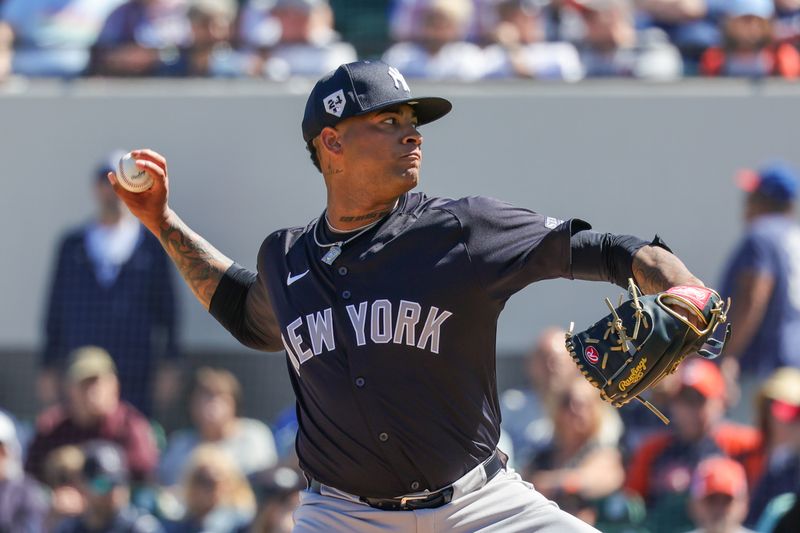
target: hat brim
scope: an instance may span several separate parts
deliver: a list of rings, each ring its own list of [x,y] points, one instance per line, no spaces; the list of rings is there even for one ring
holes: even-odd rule
[[[383,102],[379,105],[365,110],[354,116],[362,115],[402,104],[408,104],[414,109],[419,125],[427,124],[441,118],[447,114],[452,110],[452,104],[449,100],[439,97],[425,97],[415,98],[405,98],[387,102]]]

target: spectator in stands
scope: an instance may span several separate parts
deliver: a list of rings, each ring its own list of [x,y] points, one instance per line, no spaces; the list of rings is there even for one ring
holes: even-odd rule
[[[86,503],[83,513],[77,517],[66,519],[56,529],[56,533],[163,533],[163,529],[156,518],[130,505],[129,477],[124,454],[118,447],[111,443],[102,441],[95,441],[86,444],[84,448],[85,460],[82,470],[81,481],[81,491]]]
[[[205,444],[195,449],[185,471],[181,487],[181,491],[185,505],[185,516],[179,521],[165,523],[167,533],[194,533],[207,531],[217,533],[234,533],[252,520],[255,510],[255,498],[247,481],[230,455],[215,445]]]
[[[644,441],[653,435],[664,431],[664,423],[649,409],[638,402],[630,402],[622,409],[618,410],[623,426],[623,434],[621,438],[621,448],[625,457],[629,456],[631,452],[638,449]],[[649,401],[660,409],[667,417],[671,416],[670,408],[674,394],[680,384],[674,373],[667,376],[656,385],[650,392]]]
[[[720,22],[724,6],[729,0],[637,0],[641,26],[659,28],[666,32],[670,41],[679,49],[684,61],[685,73],[689,75],[696,74],[700,57],[707,48],[719,45],[721,41]]]
[[[389,15],[390,36],[395,42],[417,41],[422,37],[421,30],[426,9],[431,0],[393,0]],[[472,8],[464,39],[480,45],[492,43],[494,39],[494,29],[498,22],[498,16],[495,4],[498,0],[470,0]],[[548,3],[546,0],[539,3]]]
[[[12,70],[13,46],[14,40],[14,35],[10,26],[0,18],[0,82],[6,79],[10,74]],[[2,9],[0,4],[0,14]]]
[[[383,56],[384,61],[400,70],[405,76],[412,78],[476,80],[485,74],[485,59],[483,51],[477,46],[465,41],[473,10],[470,0],[427,0],[420,16],[419,36],[415,41],[400,42],[389,48]]]
[[[751,481],[760,475],[763,460],[761,434],[754,428],[727,423],[723,418],[726,407],[725,382],[718,367],[709,360],[695,358],[684,362],[677,370],[679,384],[671,403],[672,422],[668,429],[645,440],[641,447],[635,451],[629,466],[626,487],[644,497],[648,508],[648,524],[653,533],[678,531],[689,529],[691,525],[686,509],[690,482],[693,471],[702,459],[714,455],[727,455],[743,464]]]
[[[84,454],[79,446],[67,445],[54,450],[47,455],[43,467],[43,482],[50,490],[50,509],[48,514],[46,531],[52,531],[55,526],[67,518],[76,517],[83,513],[85,509],[85,502],[80,492],[82,470],[84,462]]]
[[[337,68],[340,64],[352,62],[357,59],[355,50],[352,45],[341,41],[339,36],[333,29],[333,13],[327,0],[276,0],[272,6],[259,0],[250,0],[243,10],[242,21],[242,38],[244,45],[261,51],[264,60],[263,73],[268,78],[282,80],[295,76],[317,77]]]
[[[551,439],[553,430],[549,412],[551,403],[572,382],[573,378],[580,375],[564,346],[564,330],[553,327],[543,330],[525,359],[525,369],[530,388],[526,390],[510,389],[501,394],[502,430],[510,436],[516,457],[524,463],[538,448]]]
[[[190,26],[191,37],[187,45],[180,47],[178,54],[174,58],[163,58],[157,74],[163,76],[206,77],[230,77],[256,74],[257,61],[248,54],[241,53],[233,49],[231,42],[234,34],[234,27],[237,16],[237,0],[189,0],[187,16]]]
[[[43,413],[37,422],[37,432],[30,446],[25,468],[39,479],[43,479],[43,465],[50,452],[65,445],[77,445],[99,439],[117,443],[123,450],[134,481],[147,481],[157,464],[158,453],[150,424],[146,418],[130,404],[120,400],[118,379],[114,363],[108,353],[101,348],[90,346],[74,350],[65,377],[67,396],[65,407],[56,406]]]
[[[162,66],[165,58],[175,58],[178,48],[190,45],[191,29],[187,16],[188,0],[128,0],[110,14],[105,23],[93,49],[92,70],[94,74],[117,76],[141,76],[154,75]]]
[[[88,2],[79,0],[6,0],[0,7],[0,81],[9,71],[26,76],[45,76],[74,77],[83,74],[89,62],[89,50],[95,41],[106,17],[123,0],[109,0]]]
[[[258,504],[257,514],[251,524],[240,529],[237,533],[291,533],[294,525],[293,513],[299,504],[299,493],[307,487],[305,479],[300,471],[283,466],[258,472],[251,480],[256,496]]]
[[[723,355],[722,366],[729,383],[738,383],[741,389],[740,401],[731,416],[737,420],[750,422],[751,402],[754,394],[762,381],[777,368],[783,366],[800,367],[800,352],[795,349],[796,339],[800,338],[800,262],[800,227],[794,220],[794,207],[798,189],[797,173],[786,164],[778,162],[767,165],[756,171],[749,170],[740,172],[737,177],[739,187],[746,193],[743,217],[746,225],[743,236],[728,261],[721,285],[722,295],[732,297],[732,304],[728,319],[735,327]]]
[[[62,239],[58,248],[46,311],[45,340],[39,384],[39,400],[47,406],[57,401],[61,367],[70,352],[84,345],[102,346],[113,356],[122,387],[122,397],[144,413],[150,416],[153,404],[168,404],[179,389],[178,353],[176,334],[176,312],[171,265],[159,242],[130,214],[113,191],[107,179],[107,172],[115,168],[121,152],[115,152],[100,162],[91,179],[97,212],[92,220],[68,232]]]
[[[585,35],[579,47],[581,60],[587,77],[632,77],[651,80],[673,80],[682,77],[682,62],[679,52],[668,40],[665,34],[656,27],[637,32],[634,22],[634,13],[632,0],[572,0],[572,5],[576,6],[585,26]]]
[[[748,509],[747,481],[743,467],[734,460],[721,456],[712,456],[700,462],[693,476],[691,487],[690,513],[697,528],[690,533],[755,533],[741,526]]]
[[[163,485],[175,485],[196,447],[204,443],[213,443],[228,453],[246,476],[274,465],[278,459],[273,437],[269,429],[260,421],[237,416],[241,400],[241,387],[235,376],[227,370],[203,367],[197,371],[189,403],[189,414],[195,427],[177,431],[171,436],[159,467],[159,479]]]
[[[764,473],[758,480],[752,493],[749,512],[745,523],[751,527],[755,526],[770,501],[783,494],[793,493],[800,484],[800,368],[783,367],[775,371],[763,384],[757,398],[756,407],[760,425],[765,436],[766,463]]]
[[[0,412],[0,531],[12,533],[38,533],[43,530],[47,509],[47,504],[41,487],[32,479],[26,476],[21,466],[21,451],[13,419]]]
[[[496,3],[499,22],[495,30],[496,43],[485,50],[487,63],[485,77],[494,78],[521,77],[530,78],[575,81],[581,78],[583,74],[577,51],[572,44],[564,42],[545,42],[544,21],[540,16],[542,8],[540,0],[503,0]]]
[[[596,390],[581,377],[576,375],[565,389],[558,394],[550,408],[554,430],[552,439],[532,457],[527,469],[526,478],[531,481],[539,492],[558,503],[563,500],[567,501],[576,496],[585,502],[605,498],[622,487],[625,475],[620,454],[615,444],[604,443],[600,437],[605,416],[603,412],[614,409],[601,399]]]
[[[800,0],[775,0],[775,6],[776,12],[773,26],[775,42],[787,42],[797,44],[800,40]]]
[[[753,77],[776,76],[792,79],[800,77],[800,54],[792,44],[775,42],[773,35],[773,21],[774,9],[773,0],[728,0],[725,5],[722,26],[723,39],[721,46],[710,48],[703,53],[700,64],[700,74],[707,76],[746,76]]]

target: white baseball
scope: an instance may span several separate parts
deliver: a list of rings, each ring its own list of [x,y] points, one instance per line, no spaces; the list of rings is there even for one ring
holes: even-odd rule
[[[153,184],[153,180],[149,174],[144,170],[136,166],[135,159],[129,152],[120,159],[118,167],[117,180],[120,186],[130,192],[139,193],[149,189]]]

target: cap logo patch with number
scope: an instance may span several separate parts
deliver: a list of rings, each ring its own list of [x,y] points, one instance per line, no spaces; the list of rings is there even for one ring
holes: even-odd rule
[[[594,346],[590,346],[585,349],[584,355],[587,361],[588,361],[592,364],[597,364],[600,358],[598,350]]]
[[[551,217],[547,216],[545,222],[545,227],[551,229],[553,229],[563,223],[563,220],[558,219],[554,217]]]
[[[323,101],[326,112],[337,117],[341,117],[346,104],[343,90],[339,90],[326,97]]]
[[[402,88],[405,92],[410,92],[410,89],[402,74],[394,67],[389,67],[388,72],[389,76],[393,79],[395,88],[398,89]]]

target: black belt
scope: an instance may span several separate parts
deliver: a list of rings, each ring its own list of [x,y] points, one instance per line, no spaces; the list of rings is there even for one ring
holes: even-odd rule
[[[433,492],[390,498],[380,498],[358,497],[361,501],[374,508],[389,511],[411,511],[419,509],[428,509],[441,507],[452,500],[454,490],[452,485]],[[487,482],[493,478],[506,464],[508,456],[500,450],[495,450],[489,458],[482,463],[486,476]],[[309,480],[309,489],[313,492],[320,492],[321,484],[313,478]]]

